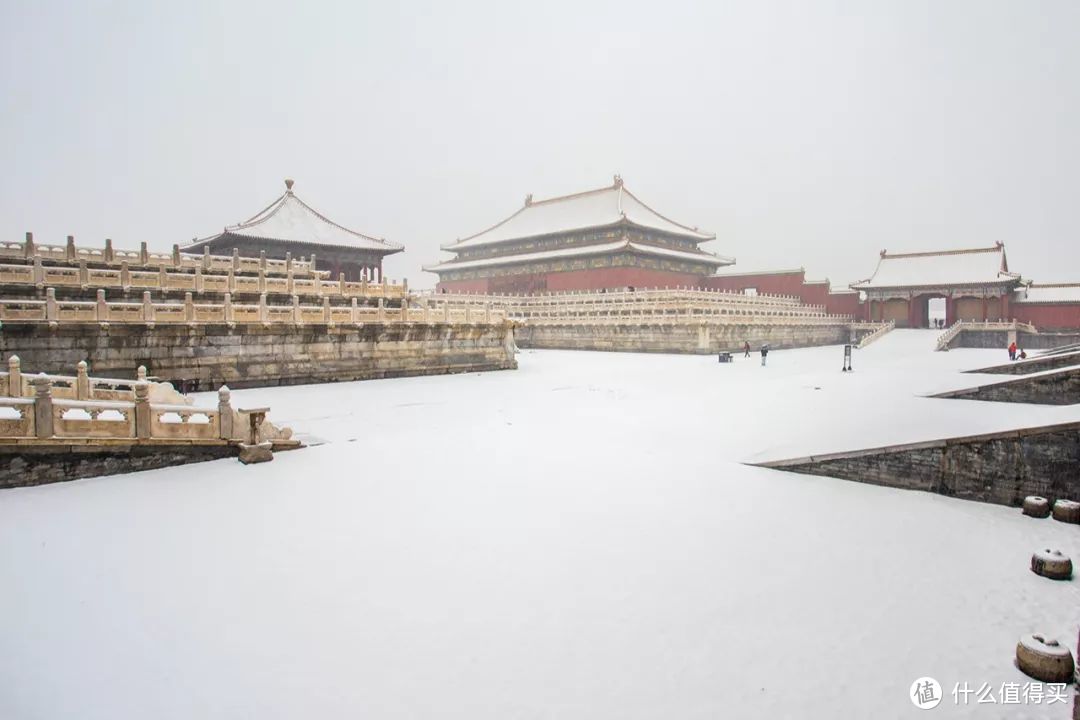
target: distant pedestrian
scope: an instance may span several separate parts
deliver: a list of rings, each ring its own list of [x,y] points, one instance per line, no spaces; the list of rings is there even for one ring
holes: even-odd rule
[[[1008,347],[1008,351],[1010,360],[1015,360],[1017,356],[1017,345],[1014,340]]]
[[[749,342],[745,340],[744,345],[744,358],[749,358],[751,354],[751,347]]]
[[[766,362],[769,351],[769,346],[767,343],[762,345],[760,350],[761,358],[761,365],[766,367]]]

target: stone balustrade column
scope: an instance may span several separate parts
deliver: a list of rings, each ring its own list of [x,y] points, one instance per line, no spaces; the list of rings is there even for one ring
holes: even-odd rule
[[[293,265],[291,252],[285,252],[285,263],[286,273],[290,280],[290,293],[291,291],[291,283],[292,269]]]
[[[384,322],[385,320],[384,300],[380,297],[377,302],[377,322]]]
[[[266,250],[260,250],[259,257],[260,276],[262,276],[266,269],[267,263]],[[260,288],[264,287],[261,283]]]
[[[204,290],[204,286],[203,267],[196,267],[194,275],[194,284],[195,292],[201,294]]]
[[[159,265],[158,272],[158,279],[159,287],[163,292],[169,288],[169,280],[170,276],[166,269],[166,265]]]
[[[105,289],[98,289],[96,292],[96,299],[95,314],[97,322],[108,322],[109,318],[109,307],[105,295]]]
[[[295,294],[291,295],[292,311],[292,321],[296,324],[302,324],[302,318],[299,297]]]
[[[34,410],[35,434],[37,438],[44,439],[54,437],[54,410],[52,392],[52,381],[42,374],[31,381],[34,391]]]
[[[58,322],[58,308],[55,293],[55,288],[50,287],[46,289],[46,320],[51,323]]]
[[[16,355],[11,355],[8,360],[8,384],[7,393],[8,397],[22,397],[23,391],[22,387],[21,368],[21,363],[20,358]]]
[[[240,272],[240,263],[239,248],[233,248],[232,253],[232,265],[231,269],[235,272]]]
[[[144,266],[149,263],[149,254],[147,245],[146,241],[142,241],[140,244],[139,260],[140,264]]]
[[[149,439],[152,434],[151,430],[152,426],[151,408],[149,398],[149,384],[145,381],[139,381],[135,383],[134,391],[135,399],[134,406],[136,438],[141,439]]]
[[[142,294],[142,317],[143,321],[149,324],[154,322],[155,318],[154,313],[154,309],[151,297],[151,293],[145,290]]]
[[[88,373],[88,366],[86,361],[82,360],[77,364],[76,387],[76,398],[79,400],[92,400],[91,391]]]
[[[33,259],[33,265],[32,269],[33,277],[33,281],[38,289],[42,288],[44,285],[44,268],[42,262],[42,257],[35,255]]]
[[[332,316],[330,302],[330,298],[325,295],[322,299],[323,318],[323,322],[327,324],[332,324]]]
[[[355,296],[350,299],[350,319],[353,324],[359,324],[358,315],[358,300]]]
[[[407,278],[403,278],[402,283],[402,289],[403,293],[407,295],[408,291],[408,280]]]
[[[185,322],[190,323],[194,322],[195,316],[195,310],[193,300],[193,294],[190,292],[186,292],[184,296],[184,318]]]
[[[227,274],[227,282],[226,291],[231,293],[236,292],[235,273],[234,268],[230,268]]]
[[[259,295],[258,318],[260,323],[266,324],[268,321],[267,296],[265,292]],[[260,277],[262,272],[260,271]]]
[[[445,323],[449,323],[451,319],[450,303],[446,302],[443,306],[443,320]]]
[[[230,324],[234,323],[234,313],[232,303],[231,292],[225,292],[223,299],[223,319],[225,323]]]
[[[126,259],[121,262],[120,279],[121,288],[126,292],[130,289],[131,281],[130,268]]]
[[[339,288],[338,292],[341,297],[346,297],[346,283],[345,276],[344,272],[338,272],[338,282]]]
[[[313,252],[308,260],[308,272],[314,275],[316,268],[316,254]]]
[[[266,268],[262,267],[259,270],[259,292],[263,293],[266,292]]]
[[[174,244],[172,247],[172,256],[173,266],[177,268],[182,267],[182,260],[178,244]]]
[[[489,302],[485,302],[484,307],[484,324],[491,324],[491,306]]]
[[[89,285],[89,271],[86,259],[80,259],[78,263],[78,278],[82,289],[87,289]]]
[[[115,260],[115,255],[111,238],[106,238],[103,258],[106,263],[111,263]]]
[[[223,440],[228,440],[232,439],[234,430],[234,424],[233,411],[230,400],[231,396],[231,391],[225,384],[218,391],[219,438]]]
[[[65,260],[70,263],[77,261],[77,253],[73,236],[69,234],[66,238],[65,255]]]
[[[287,268],[286,278],[287,280],[287,293],[292,294],[294,293],[294,277],[293,272],[291,268],[291,261],[289,261],[289,265]]]
[[[201,266],[203,270],[209,270],[211,267],[211,261],[210,250],[209,246],[204,246],[203,251],[202,262]]]
[[[33,238],[32,232],[25,232],[24,257],[27,258],[33,258],[36,254],[36,247]]]
[[[146,382],[147,378],[147,369],[145,365],[140,365],[137,369],[137,380]]]

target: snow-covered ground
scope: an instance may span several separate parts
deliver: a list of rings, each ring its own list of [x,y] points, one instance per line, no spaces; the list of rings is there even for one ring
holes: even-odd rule
[[[952,687],[1027,681],[1011,664],[1017,637],[1041,630],[1074,645],[1080,620],[1080,586],[1038,578],[1027,569],[1032,550],[1057,546],[1080,561],[1080,528],[1026,518],[1014,509],[746,466],[747,462],[1080,418],[1080,409],[923,398],[920,394],[983,383],[990,377],[956,372],[1001,361],[1005,351],[932,352],[936,331],[895,331],[854,356],[855,373],[842,374],[840,347],[773,352],[765,369],[756,356],[727,366],[710,357],[523,351],[519,371],[237,391],[238,406],[271,405],[273,417],[320,444],[247,468],[232,460],[0,493],[0,718],[640,718],[919,718],[907,694],[916,677],[934,676],[946,689],[936,717],[1069,717],[1066,705],[953,705]]]

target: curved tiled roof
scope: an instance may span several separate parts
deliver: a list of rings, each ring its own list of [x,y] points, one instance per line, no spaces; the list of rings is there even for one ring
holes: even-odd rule
[[[715,235],[677,223],[654,211],[624,187],[621,178],[616,176],[614,184],[604,188],[534,202],[529,195],[524,206],[508,218],[482,232],[443,246],[444,250],[455,251],[461,249],[571,231],[607,227],[623,222],[688,238],[701,242],[715,239]]]
[[[542,260],[603,254],[621,251],[629,251],[644,254],[698,262],[713,266],[733,265],[734,259],[699,250],[695,252],[685,251],[622,239],[613,242],[571,247],[523,254],[498,256],[473,260],[452,260],[434,265],[424,266],[425,271],[434,272],[512,264]]]
[[[258,214],[244,222],[225,228],[223,233],[194,241],[188,248],[193,249],[223,235],[229,235],[333,247],[379,251],[390,253],[401,251],[403,246],[355,232],[332,221],[306,204],[293,193],[291,180],[287,180],[285,193]]]
[[[992,247],[931,252],[892,254],[883,251],[873,275],[869,279],[851,284],[852,288],[862,290],[877,288],[929,287],[937,286],[990,284],[1019,281],[1019,275],[1009,272],[1003,244],[998,243]]]

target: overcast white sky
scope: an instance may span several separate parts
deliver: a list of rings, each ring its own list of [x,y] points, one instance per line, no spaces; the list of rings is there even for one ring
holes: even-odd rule
[[[671,218],[716,232],[718,240],[704,247],[738,258],[738,269],[806,267],[809,275],[842,284],[871,274],[878,252],[1007,244],[1011,268],[1037,280],[1080,280],[1080,3],[1073,0],[836,2],[400,2],[0,2],[0,138],[0,238],[17,241],[30,229],[41,242],[60,242],[70,233],[82,244],[171,246],[248,218],[270,202],[292,176],[299,196],[347,227],[403,243],[407,251],[387,261],[387,274],[427,287],[436,279],[419,268],[440,258],[439,245],[479,231],[517,210],[528,192],[540,198],[607,185],[617,171],[636,195]]]

